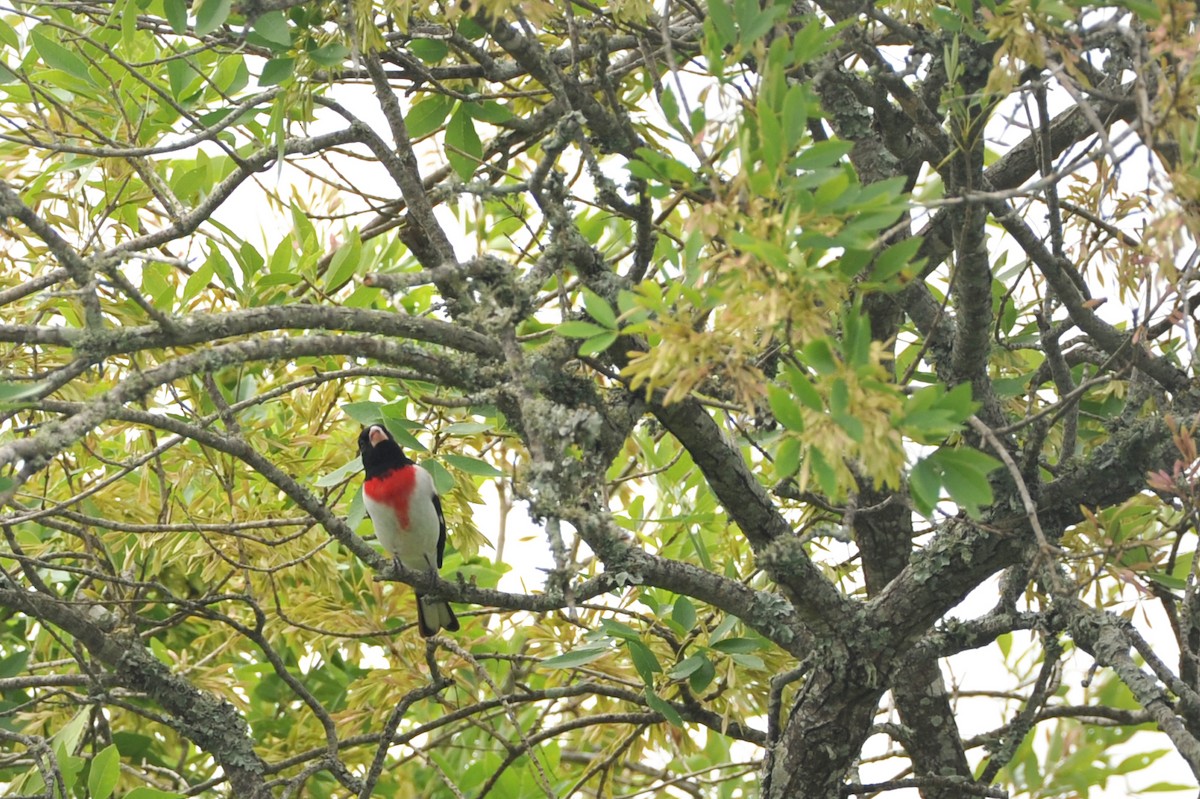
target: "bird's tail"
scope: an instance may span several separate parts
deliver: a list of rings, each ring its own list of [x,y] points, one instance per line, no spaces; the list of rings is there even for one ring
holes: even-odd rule
[[[460,630],[460,624],[449,604],[445,600],[429,599],[422,595],[417,595],[418,622],[419,630],[422,636],[427,637],[433,636],[440,628],[451,632]]]

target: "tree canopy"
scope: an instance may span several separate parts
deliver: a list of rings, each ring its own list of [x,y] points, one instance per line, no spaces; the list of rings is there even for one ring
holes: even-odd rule
[[[1200,774],[1200,623],[1195,364],[1200,166],[1196,5],[1168,0],[793,0],[412,3],[357,0],[32,0],[0,9],[0,644],[0,782],[11,796],[125,797],[831,797],[917,791],[924,797],[1077,795],[1124,780],[1142,791],[1194,787]],[[451,542],[441,579],[390,563],[371,540],[354,443],[361,425],[381,420],[436,479]],[[415,629],[414,587],[454,602],[463,630],[423,641]],[[505,514],[519,505],[537,521],[518,556]],[[529,548],[545,553],[546,571],[529,568]]]

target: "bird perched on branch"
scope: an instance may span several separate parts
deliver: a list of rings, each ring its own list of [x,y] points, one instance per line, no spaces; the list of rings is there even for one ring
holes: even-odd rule
[[[427,569],[435,573],[442,565],[446,539],[446,529],[443,511],[430,474],[407,457],[389,431],[381,424],[373,424],[363,429],[357,441],[365,472],[364,503],[378,539],[388,553],[408,569]],[[419,632],[427,638],[441,629],[458,631],[459,622],[446,600],[430,600],[418,592],[417,601]]]

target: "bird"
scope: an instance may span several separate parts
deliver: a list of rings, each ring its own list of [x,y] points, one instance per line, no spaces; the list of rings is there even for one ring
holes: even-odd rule
[[[446,526],[441,504],[430,474],[407,456],[384,425],[373,424],[363,428],[357,441],[365,473],[363,496],[366,510],[373,523],[377,539],[393,558],[408,569],[427,569],[435,574],[442,565],[446,541]],[[460,630],[460,623],[446,600],[429,599],[417,592],[418,630],[423,637],[434,636],[440,628],[452,632]]]

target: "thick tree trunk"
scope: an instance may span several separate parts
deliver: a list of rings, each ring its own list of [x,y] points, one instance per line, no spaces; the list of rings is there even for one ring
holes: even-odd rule
[[[871,675],[861,662],[856,664],[854,654],[844,653],[818,664],[810,675],[775,747],[773,767],[767,778],[764,793],[765,799],[839,799],[841,786],[860,754],[862,746],[868,735],[884,688],[870,686]]]
[[[916,662],[908,662],[894,672],[890,685],[901,721],[911,734],[902,744],[912,759],[914,773],[918,776],[972,778],[937,658],[929,658]],[[858,498],[861,508],[876,508],[876,510],[859,510],[854,517],[855,537],[862,555],[868,594],[874,597],[907,566],[912,549],[912,527],[911,514],[902,495],[880,492],[864,486]],[[922,789],[924,799],[952,799],[960,794],[953,788],[929,786]]]

